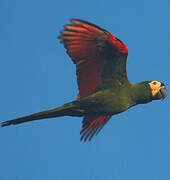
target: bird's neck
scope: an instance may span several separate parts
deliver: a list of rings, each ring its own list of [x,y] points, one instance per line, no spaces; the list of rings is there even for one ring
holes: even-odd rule
[[[131,96],[133,100],[136,104],[136,105],[138,104],[142,104],[147,103],[151,101],[152,101],[151,94],[149,87],[147,85],[143,83],[138,83],[133,85],[133,90],[130,92],[132,92]]]

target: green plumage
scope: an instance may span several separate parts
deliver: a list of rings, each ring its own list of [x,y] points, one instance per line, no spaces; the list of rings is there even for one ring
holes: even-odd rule
[[[134,105],[146,103],[152,101],[152,98],[148,84],[148,82],[143,82],[135,85],[129,83],[120,88],[120,87],[115,88],[115,87],[99,91],[87,97],[65,104],[62,106],[49,110],[36,113],[16,119],[2,123],[2,127],[7,126],[13,124],[18,124],[26,121],[30,121],[47,118],[53,118],[61,116],[84,116],[85,114],[92,115],[99,115],[97,116],[104,115],[114,115],[122,112],[125,111]]]
[[[61,31],[61,36],[59,37],[67,50],[67,52],[76,65],[76,71],[79,90],[78,98],[74,101],[53,109],[36,113],[30,115],[4,122],[1,125],[2,127],[14,124],[48,118],[53,118],[61,116],[84,116],[81,133],[82,135],[81,140],[87,141],[88,137],[90,141],[94,135],[98,133],[113,115],[123,112],[136,105],[147,103],[153,100],[164,99],[167,94],[164,84],[158,81],[146,81],[136,84],[132,84],[128,79],[126,71],[126,63],[128,54],[128,50],[125,44],[107,31],[99,27],[88,22],[74,19],[70,20],[73,24],[64,26],[65,30]]]

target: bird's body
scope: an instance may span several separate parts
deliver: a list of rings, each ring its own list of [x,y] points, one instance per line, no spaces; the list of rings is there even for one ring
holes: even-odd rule
[[[84,141],[89,140],[96,134],[97,134],[113,115],[120,113],[138,104],[143,104],[158,99],[165,98],[167,94],[164,84],[158,81],[146,81],[135,84],[131,83],[128,79],[126,71],[126,63],[128,52],[126,45],[109,32],[93,24],[81,20],[71,19],[72,25],[64,25],[65,29],[61,32],[61,36],[59,37],[67,50],[67,52],[76,65],[76,70],[79,93],[76,100],[53,109],[36,113],[2,123],[2,127],[14,124],[18,124],[24,122],[47,118],[52,118],[62,116],[84,116],[81,134]]]
[[[78,101],[76,101],[79,107],[83,107],[81,108],[85,109],[85,113],[89,114],[106,115],[112,115],[117,114],[126,110],[135,105],[139,104],[146,103],[152,100],[151,97],[152,96],[148,92],[148,97],[145,99],[141,99],[145,93],[145,91],[147,88],[147,87],[143,85],[143,87],[140,83],[140,87],[139,87],[138,83],[137,85],[132,84],[128,83],[130,84],[125,84],[125,85],[121,87],[121,89],[117,87],[117,88],[114,87],[103,90],[101,90],[85,98],[81,99]],[[143,88],[143,91],[140,91],[139,91],[138,87],[141,89]]]

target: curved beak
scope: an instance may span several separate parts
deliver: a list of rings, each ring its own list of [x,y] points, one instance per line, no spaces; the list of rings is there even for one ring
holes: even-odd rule
[[[166,86],[162,86],[160,89],[161,98],[164,99],[165,99],[167,95],[167,91],[165,87]]]

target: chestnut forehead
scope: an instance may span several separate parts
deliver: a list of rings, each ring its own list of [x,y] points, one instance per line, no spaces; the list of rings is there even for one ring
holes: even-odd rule
[[[165,84],[161,82],[161,86],[165,86]]]

